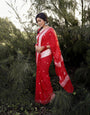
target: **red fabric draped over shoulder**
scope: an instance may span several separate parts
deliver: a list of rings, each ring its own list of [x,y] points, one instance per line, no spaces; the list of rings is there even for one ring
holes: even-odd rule
[[[59,78],[59,82],[60,84],[67,92],[72,93],[74,89],[71,82],[70,78],[67,72],[65,67],[63,58],[61,52],[58,40],[56,33],[53,28],[50,28],[46,34],[50,47],[53,57],[55,66],[55,70],[57,75]]]

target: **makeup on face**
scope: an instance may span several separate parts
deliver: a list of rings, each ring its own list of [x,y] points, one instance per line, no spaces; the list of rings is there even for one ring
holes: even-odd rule
[[[37,22],[38,26],[43,27],[44,27],[45,23],[45,21],[43,19],[39,18],[37,18]]]

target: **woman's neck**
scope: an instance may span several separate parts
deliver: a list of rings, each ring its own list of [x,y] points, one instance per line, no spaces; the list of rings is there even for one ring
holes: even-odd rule
[[[50,26],[47,25],[44,25],[42,28],[44,29]]]
[[[41,32],[45,29],[49,27],[48,25],[44,25],[43,28],[42,26],[39,32]]]

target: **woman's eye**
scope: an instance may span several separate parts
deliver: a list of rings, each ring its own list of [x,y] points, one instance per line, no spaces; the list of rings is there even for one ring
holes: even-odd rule
[[[41,20],[39,20],[36,22],[41,22]]]

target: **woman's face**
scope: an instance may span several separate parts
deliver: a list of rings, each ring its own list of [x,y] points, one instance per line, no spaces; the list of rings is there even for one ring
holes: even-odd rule
[[[38,26],[43,27],[45,25],[45,21],[43,19],[39,18],[37,18],[37,22]]]

